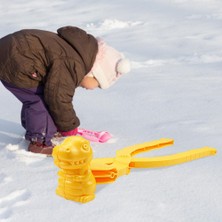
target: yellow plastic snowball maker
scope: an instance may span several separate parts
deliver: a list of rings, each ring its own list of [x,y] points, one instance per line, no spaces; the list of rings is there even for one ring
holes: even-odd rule
[[[163,138],[158,140],[143,143],[121,149],[116,152],[116,157],[112,158],[99,158],[91,160],[91,168],[92,172],[95,177],[97,183],[109,183],[113,182],[120,176],[129,174],[131,168],[148,168],[163,167],[170,166],[186,162],[212,155],[216,154],[216,149],[209,147],[205,147],[184,152],[177,154],[170,155],[166,156],[155,157],[141,158],[133,158],[133,156],[139,153],[152,150],[162,148],[171,145],[173,145],[174,141],[173,139],[167,139]]]
[[[89,141],[79,136],[72,136],[66,138],[61,144],[56,146],[53,150],[53,154],[54,162],[60,169],[58,173],[59,177],[58,184],[56,191],[57,194],[67,199],[82,203],[89,202],[95,198],[96,182],[90,168],[90,162],[92,159],[92,150]]]
[[[96,183],[110,183],[115,181],[119,177],[130,173],[131,168],[149,168],[170,166],[190,161],[212,155],[216,154],[216,149],[209,147],[205,147],[171,155],[165,156],[141,158],[134,158],[133,156],[139,153],[156,149],[159,149],[171,145],[174,143],[173,139],[168,139],[164,138],[157,140],[131,146],[118,150],[115,157],[111,158],[100,158],[92,159],[92,150],[89,141],[79,136],[72,136],[66,138],[61,144],[56,146],[53,150],[53,154],[54,162],[60,169],[58,173],[59,177],[58,184],[56,191],[57,194],[67,199],[83,203],[93,200],[95,196]]]

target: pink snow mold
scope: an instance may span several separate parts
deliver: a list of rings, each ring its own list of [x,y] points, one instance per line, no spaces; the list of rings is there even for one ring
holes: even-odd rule
[[[100,131],[100,132],[89,130],[78,128],[78,130],[77,134],[92,142],[98,142],[103,143],[107,142],[111,137],[112,139],[112,135],[109,132],[105,131]]]

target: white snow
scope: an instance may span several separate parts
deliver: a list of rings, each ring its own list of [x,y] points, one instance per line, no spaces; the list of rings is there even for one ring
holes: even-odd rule
[[[110,143],[102,144],[92,143],[95,157],[112,157],[118,149],[131,145],[161,138],[172,138],[176,141],[174,146],[138,155],[147,156],[167,155],[205,146],[215,147],[218,151],[218,155],[171,167],[154,169],[132,169],[130,174],[119,178],[115,183],[107,185],[98,185],[95,200],[84,205],[63,199],[55,194],[58,178],[57,173],[58,169],[52,159],[26,152],[27,143],[23,138],[24,130],[20,125],[20,114],[21,104],[0,83],[0,167],[0,221],[9,222],[69,221],[146,222],[222,222],[222,158],[221,154],[222,118],[222,1],[216,0],[162,0],[126,1],[58,0],[52,1],[12,0],[0,2],[0,18],[1,24],[0,37],[23,28],[35,28],[53,31],[62,26],[69,25],[78,26],[95,35],[103,38],[131,59],[133,67],[131,73],[124,76],[111,89],[90,91],[78,89],[73,102],[81,122],[81,127],[97,130],[107,130],[115,136]]]

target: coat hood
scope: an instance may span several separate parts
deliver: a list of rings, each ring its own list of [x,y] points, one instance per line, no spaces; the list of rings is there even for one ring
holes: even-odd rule
[[[97,41],[95,37],[89,34],[88,34],[83,30],[79,28],[71,26],[65,26],[67,27],[62,27],[57,30],[58,35],[71,45],[73,49],[77,52],[82,59],[85,66],[86,71],[86,75],[89,72],[92,67],[95,60],[96,55],[95,51],[98,52],[98,45]]]

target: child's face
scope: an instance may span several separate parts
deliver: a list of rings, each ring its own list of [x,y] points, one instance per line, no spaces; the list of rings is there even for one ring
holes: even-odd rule
[[[85,76],[82,81],[81,80],[80,86],[86,89],[92,90],[99,87],[99,84],[97,80],[93,77],[89,76]]]

